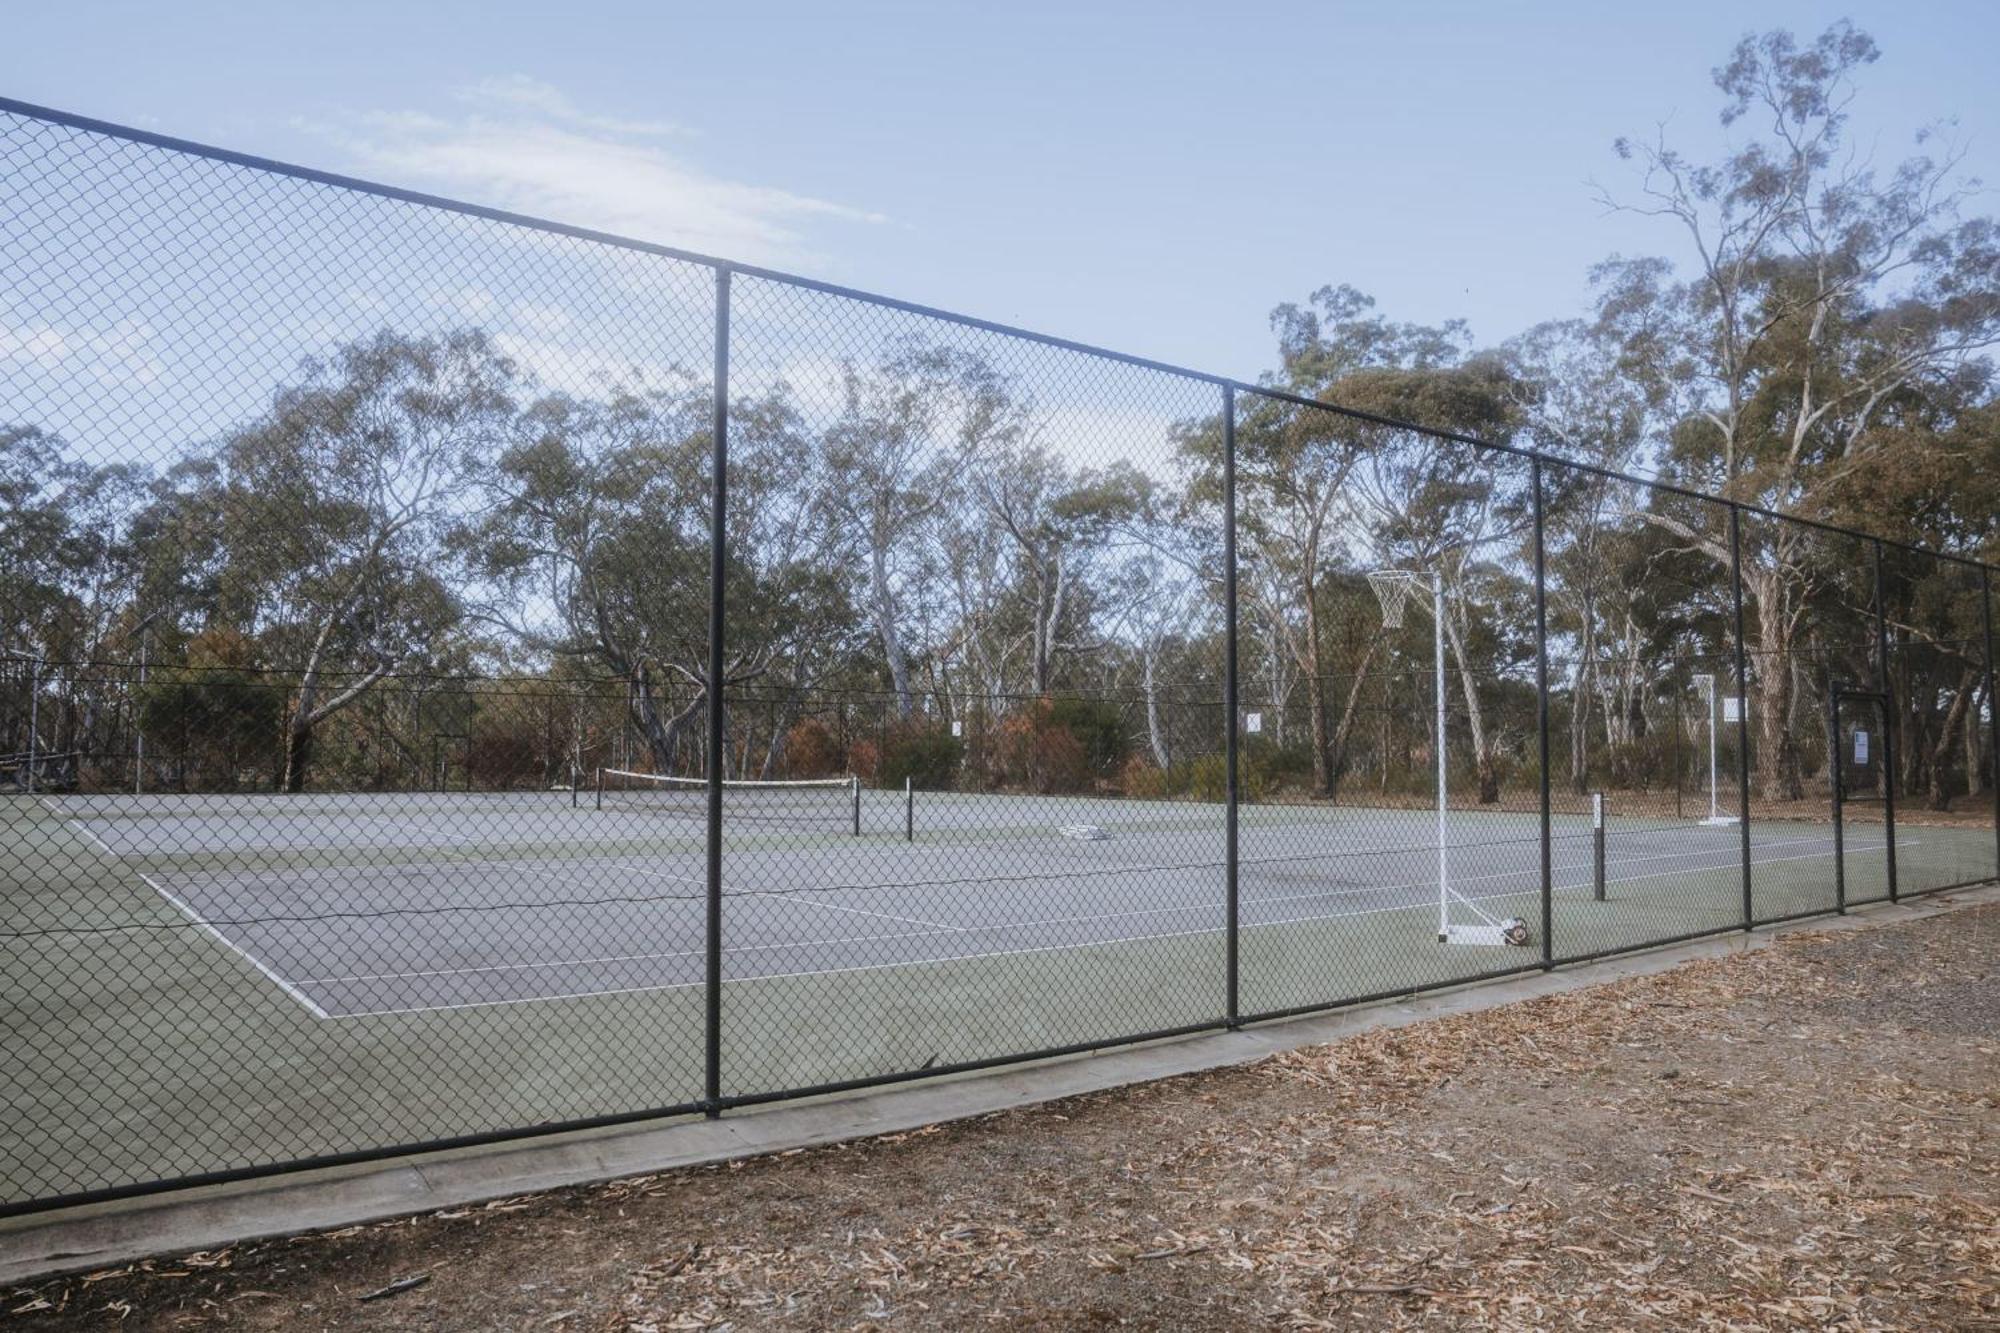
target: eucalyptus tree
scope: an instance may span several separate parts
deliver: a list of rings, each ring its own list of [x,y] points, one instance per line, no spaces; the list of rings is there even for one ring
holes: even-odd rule
[[[154,551],[152,563],[184,563],[192,573],[148,575],[204,599],[214,620],[255,637],[266,662],[281,667],[294,682],[282,729],[282,786],[296,792],[308,781],[315,730],[400,668],[424,661],[458,625],[461,593],[440,578],[446,537],[508,427],[517,372],[482,332],[461,331],[430,338],[382,332],[305,363],[298,382],[279,387],[265,413],[173,468],[146,521],[147,532],[178,539]]]
[[[861,601],[878,644],[901,718],[913,712],[912,659],[923,651],[909,641],[913,625],[929,616],[940,580],[940,527],[948,521],[948,509],[960,500],[962,476],[975,460],[1019,436],[1025,411],[1011,382],[979,354],[914,338],[891,340],[873,365],[851,360],[842,366],[840,411],[821,436],[819,455],[826,474],[821,500],[852,543]]]
[[[1476,357],[1457,364],[1363,370],[1349,376],[1339,385],[1342,402],[1384,417],[1423,422],[1438,433],[1367,424],[1356,432],[1362,444],[1350,486],[1373,555],[1389,564],[1429,571],[1442,582],[1443,635],[1458,678],[1481,804],[1499,800],[1498,734],[1490,722],[1482,680],[1495,681],[1522,662],[1527,628],[1512,619],[1510,605],[1524,585],[1517,561],[1532,523],[1525,467],[1519,461],[1464,441],[1503,439],[1513,431],[1509,372],[1496,357]]]
[[[1963,151],[1929,130],[1919,135],[1919,152],[1882,171],[1848,138],[1858,74],[1878,56],[1873,39],[1844,21],[1804,44],[1782,30],[1744,39],[1715,73],[1725,130],[1749,133],[1712,162],[1697,162],[1658,137],[1615,145],[1641,172],[1635,195],[1608,203],[1671,224],[1683,242],[1682,266],[1647,257],[1601,265],[1600,321],[1621,340],[1624,367],[1646,384],[1657,406],[1651,447],[1661,471],[1672,479],[1785,513],[1818,516],[1832,484],[1882,446],[1885,427],[1968,372],[2000,339],[2000,236],[1990,218],[1962,216],[1975,186],[1959,172]],[[1794,726],[1796,636],[1813,597],[1815,544],[1797,531],[1774,530],[1744,551],[1743,579],[1765,671],[1756,702],[1766,796],[1783,800],[1802,796],[1801,757]],[[1729,538],[1713,507],[1689,513],[1652,505],[1643,514],[1719,565],[1731,559]]]
[[[596,398],[551,392],[526,406],[484,483],[482,508],[456,535],[456,547],[480,596],[478,615],[539,652],[592,663],[621,682],[656,771],[674,772],[708,699],[713,398],[705,386],[683,378],[670,383],[615,386]],[[748,686],[781,666],[787,674],[758,768],[766,772],[776,761],[787,710],[825,668],[822,660],[842,615],[837,561],[829,555],[803,432],[789,401],[778,392],[731,405],[730,499],[725,567],[725,690]]]

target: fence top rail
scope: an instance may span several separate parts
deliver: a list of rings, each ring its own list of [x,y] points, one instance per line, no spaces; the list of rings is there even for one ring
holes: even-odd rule
[[[1369,412],[1268,385],[1250,382],[775,269],[620,235],[308,167],[0,96],[0,112],[271,174],[724,271],[801,288],[1110,361],[1433,438],[1731,508],[1749,514],[1849,536],[1983,570],[1994,568],[1978,559],[1868,533],[1529,448]]]

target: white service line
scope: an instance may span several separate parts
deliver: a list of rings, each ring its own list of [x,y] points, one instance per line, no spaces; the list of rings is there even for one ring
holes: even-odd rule
[[[819,937],[804,940],[725,947],[724,955],[770,954],[809,948],[927,938],[941,934],[976,934],[1067,925],[1087,925],[1103,921],[1220,909],[1220,903],[1196,903],[975,925],[956,926],[842,907],[837,909],[920,925],[926,929],[859,936]],[[702,950],[675,951],[411,972],[398,972],[315,979],[301,984],[313,985],[376,980],[398,980],[536,970],[627,962],[662,961],[702,957]],[[1397,904],[1341,912],[1309,914],[1245,923],[1244,930],[1427,909],[1429,902]],[[1428,885],[1421,883],[1341,889],[1315,894],[1246,899],[1245,903],[1266,904],[1355,894],[1389,892]],[[1606,882],[1614,884],[1734,869],[1741,861],[1730,865],[1676,869],[1639,876],[1615,877]],[[1214,933],[1220,925],[1193,930],[1157,933],[1086,942],[1099,944],[1188,937]],[[996,957],[1084,946],[1065,944],[1019,950],[982,951],[934,961],[961,961],[967,958]],[[616,994],[665,989],[701,983],[693,982],[621,990],[576,992],[536,998],[568,998],[596,994]],[[1518,897],[1533,886],[1466,896],[1463,901],[1474,902]],[[1817,858],[1817,853],[1753,860],[1753,866]],[[1552,893],[1591,889],[1590,880],[1552,886]],[[737,978],[742,981],[819,974],[804,971]],[[1537,873],[1531,868],[1477,877],[1483,879],[1515,877]],[[871,964],[860,968],[831,970],[835,972],[912,964]],[[1849,850],[1884,850],[1885,844]],[[1630,858],[1630,862],[1659,859],[1651,856]],[[1813,841],[1799,838],[1781,846]],[[481,1003],[495,1004],[524,1002],[510,1000]],[[414,1012],[422,1009],[369,1012]],[[1920,845],[1922,840],[1911,840],[1908,845]]]
[[[890,913],[872,911],[819,900],[810,896],[803,896],[781,891],[749,890],[739,892],[738,897],[752,897],[777,898],[827,910],[849,913],[926,927],[939,931],[959,933],[978,928],[960,926]]]
[[[948,935],[974,935],[1217,909],[1219,904],[1201,903],[962,926],[814,901],[795,892],[738,890],[744,896],[782,897],[833,910],[921,926],[921,930],[727,947],[723,953],[730,956],[770,954],[841,945],[883,943]],[[826,975],[1036,954],[1090,946],[1195,937],[1217,933],[1221,925],[1006,950],[956,952],[940,958],[860,964],[852,967],[761,974],[733,979],[742,982]],[[300,984],[313,985],[382,980],[408,980],[630,962],[662,961],[700,957],[703,951],[688,950],[426,971],[381,973],[319,979]],[[360,1011],[335,1017],[366,1017],[680,989],[704,983],[695,981],[454,1004]],[[1245,932],[1273,927],[1427,909],[1424,904],[1399,904],[1341,912],[1309,914],[1244,924]],[[1430,887],[1424,880],[1399,885],[1361,886],[1303,894],[1244,899],[1246,904],[1298,901]],[[1738,861],[1714,866],[1680,867],[1647,875],[1612,877],[1612,884],[1729,870],[1742,863]],[[1659,853],[1607,861],[1607,865],[1676,858],[1724,855],[1729,848],[1710,851]],[[1813,837],[1758,843],[1759,847],[1832,844],[1829,837]],[[1462,882],[1515,878],[1537,873],[1534,866],[1518,870],[1493,873]],[[1467,902],[1519,897],[1524,888],[1461,897]],[[1753,860],[1752,866],[1818,858],[1823,852]],[[701,881],[627,865],[619,867],[695,884]],[[1119,871],[1200,868],[1196,866],[1116,866]],[[1551,886],[1554,893],[1590,889],[1587,882]],[[1885,851],[1886,844],[1847,848],[1851,851]],[[252,958],[248,959],[281,985],[287,985]],[[300,996],[301,1001],[323,1015],[318,1006]],[[887,884],[852,887],[888,888]],[[1920,845],[1920,839],[1898,845]]]
[[[203,918],[181,899],[158,883],[147,873],[123,866],[184,915],[194,924],[248,964],[319,1019],[324,1020],[331,1016],[295,986]],[[65,822],[92,842],[104,854],[122,865],[122,859],[99,837],[81,821],[72,819]]]

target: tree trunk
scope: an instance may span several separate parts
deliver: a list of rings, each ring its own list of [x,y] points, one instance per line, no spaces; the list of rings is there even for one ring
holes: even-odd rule
[[[1171,752],[1166,740],[1158,699],[1157,680],[1158,643],[1148,643],[1143,662],[1143,689],[1149,744],[1156,766],[1164,772],[1171,767]]]
[[[682,737],[706,702],[707,688],[702,686],[687,705],[669,718],[662,718],[655,695],[652,673],[648,666],[640,665],[634,674],[630,697],[633,716],[645,738],[655,771],[665,775],[673,772]]]
[[[1757,630],[1756,652],[1760,667],[1756,705],[1759,727],[1760,779],[1766,801],[1786,802],[1804,799],[1799,742],[1790,724],[1795,685],[1789,613],[1782,594],[1781,574],[1775,570],[1745,571],[1745,588],[1753,593]]]
[[[1309,577],[1304,592],[1306,651],[1305,668],[1308,674],[1308,702],[1312,747],[1313,782],[1315,792],[1330,799],[1334,792],[1327,694],[1315,591]]]
[[[1590,711],[1595,682],[1591,678],[1591,641],[1587,634],[1584,647],[1577,663],[1571,688],[1571,715],[1569,733],[1570,784],[1573,793],[1579,796],[1587,795],[1589,790],[1589,730],[1591,722]]]
[[[283,792],[296,794],[303,790],[311,759],[314,729],[307,697],[302,695],[300,705],[289,722],[286,729],[281,784]]]
[[[1357,714],[1359,697],[1373,659],[1382,641],[1379,634],[1371,640],[1351,680],[1340,723],[1334,734],[1328,761],[1328,778],[1325,794],[1329,800],[1336,798],[1339,783],[1347,770],[1349,741]]]
[[[1497,770],[1484,724],[1483,710],[1478,695],[1475,676],[1468,664],[1463,644],[1464,632],[1459,613],[1448,599],[1445,618],[1451,648],[1457,661],[1462,691],[1466,703],[1468,728],[1473,749],[1478,803],[1484,805],[1498,803],[1499,787]],[[1439,746],[1445,745],[1445,736],[1439,736]]]
[[[1950,789],[1949,777],[1953,744],[1958,728],[1965,723],[1979,674],[1977,668],[1968,666],[1962,673],[1960,681],[1927,758],[1929,809],[1940,812],[1949,810],[1953,793]],[[1977,776],[1968,772],[1967,790],[1977,790]]]
[[[907,657],[896,621],[895,604],[887,568],[887,550],[878,542],[872,551],[870,560],[871,610],[896,699],[900,717],[906,721],[912,714],[913,706]]]

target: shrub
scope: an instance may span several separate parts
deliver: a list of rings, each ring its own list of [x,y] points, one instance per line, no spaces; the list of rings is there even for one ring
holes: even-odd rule
[[[1127,756],[1129,745],[1124,717],[1118,705],[1105,701],[1066,697],[1046,703],[1048,724],[1067,730],[1082,747],[1085,764],[1094,777],[1109,777],[1116,773]]]
[[[963,757],[963,743],[951,734],[947,724],[909,722],[897,724],[886,735],[875,781],[884,788],[900,788],[907,779],[920,789],[937,790],[952,787]]]
[[[875,785],[881,764],[880,750],[873,740],[859,739],[850,743],[847,756],[849,770],[861,778],[864,783]]]
[[[844,765],[840,747],[836,738],[825,724],[814,718],[805,718],[793,725],[787,734],[784,746],[786,769],[790,777],[806,779],[836,776],[843,771]]]
[[[1002,722],[994,747],[996,760],[1007,783],[1041,794],[1087,791],[1093,776],[1086,747],[1068,728],[1055,721],[1051,704],[1044,698]]]
[[[1142,757],[1135,757],[1126,764],[1121,778],[1125,795],[1138,798],[1181,798],[1210,803],[1220,803],[1226,799],[1227,760],[1224,754],[1215,753],[1204,755],[1164,771]],[[1239,758],[1239,776],[1244,800],[1252,801],[1264,798],[1271,785],[1264,770],[1246,754]]]
[[[1126,763],[1120,775],[1120,786],[1125,795],[1136,798],[1155,799],[1170,795],[1169,773],[1142,756],[1133,756]]]

